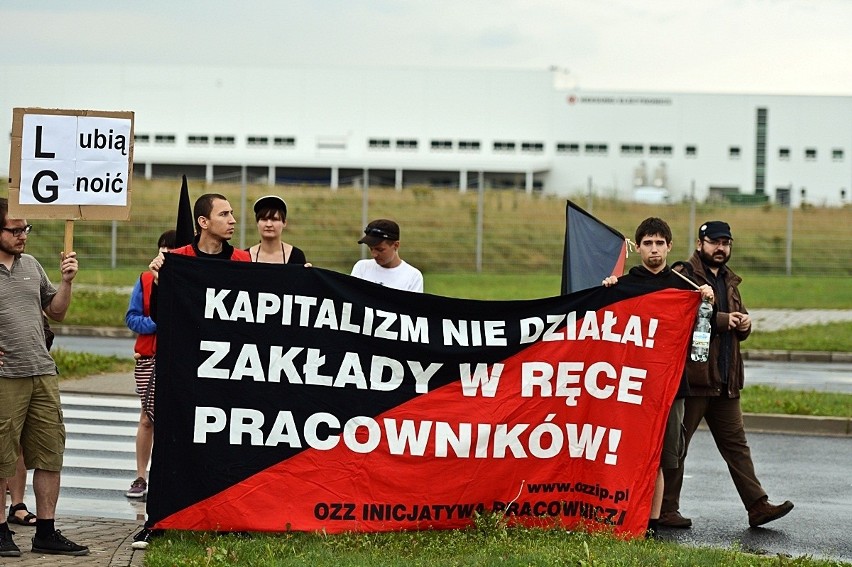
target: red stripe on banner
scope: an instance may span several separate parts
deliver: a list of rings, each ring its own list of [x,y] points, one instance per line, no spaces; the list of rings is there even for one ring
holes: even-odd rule
[[[209,498],[157,521],[156,528],[231,531],[323,530],[328,533],[462,527],[472,524],[475,511],[506,512],[513,521],[527,525],[590,526],[639,537],[646,529],[666,418],[683,370],[698,294],[668,289],[615,303],[581,318],[561,331],[540,337],[522,352],[488,368],[489,373],[503,367],[493,396],[466,393],[463,379],[418,397],[340,435],[328,437],[329,450],[309,448]]]

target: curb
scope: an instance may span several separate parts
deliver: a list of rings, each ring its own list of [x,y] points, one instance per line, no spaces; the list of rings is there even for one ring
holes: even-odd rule
[[[83,336],[94,337],[117,338],[135,338],[135,334],[126,327],[110,327],[86,326],[51,324],[51,329],[56,335],[63,336]]]
[[[758,432],[848,437],[852,436],[852,419],[846,418],[815,416],[808,416],[781,414],[765,414],[756,413],[752,414],[743,414],[745,431]]]
[[[852,353],[841,352],[806,351],[784,350],[742,350],[742,360],[765,361],[796,362],[827,362],[852,363]]]

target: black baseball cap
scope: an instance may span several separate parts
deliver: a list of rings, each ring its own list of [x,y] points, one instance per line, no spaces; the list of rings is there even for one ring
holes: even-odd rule
[[[722,221],[707,221],[700,226],[698,236],[699,239],[708,238],[712,239],[725,238],[733,240],[729,224]]]
[[[374,246],[385,240],[394,241],[398,241],[400,237],[400,232],[399,225],[394,221],[386,219],[378,219],[369,223],[364,230],[364,236],[357,242],[360,244],[365,244],[369,246]]]

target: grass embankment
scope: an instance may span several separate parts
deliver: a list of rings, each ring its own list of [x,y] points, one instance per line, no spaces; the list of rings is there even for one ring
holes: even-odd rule
[[[678,566],[715,567],[719,565],[745,567],[817,567],[842,566],[842,562],[809,558],[761,557],[734,549],[696,548],[663,542],[643,540],[625,541],[605,535],[550,529],[507,528],[498,517],[487,516],[478,520],[476,527],[462,530],[367,534],[343,534],[331,536],[320,534],[289,533],[274,535],[254,535],[248,538],[231,535],[223,536],[207,533],[169,533],[166,537],[155,539],[146,552],[145,563],[147,567],[246,565],[254,567],[314,566],[353,567],[380,565],[387,567],[407,567],[413,565],[424,567],[473,566],[528,566],[532,565],[563,566]]]

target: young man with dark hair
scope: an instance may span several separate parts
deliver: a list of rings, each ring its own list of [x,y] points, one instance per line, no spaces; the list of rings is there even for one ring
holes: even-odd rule
[[[173,250],[169,253],[199,257],[241,261],[252,261],[247,251],[232,247],[229,243],[234,234],[236,222],[233,209],[225,196],[214,193],[201,195],[196,201],[193,208],[195,219],[196,235],[192,243]],[[156,276],[165,259],[162,252],[154,258],[149,266]]]
[[[8,200],[3,197],[0,201],[0,330],[0,421],[6,425],[0,430],[0,493],[5,494],[7,478],[15,476],[19,454],[23,452],[26,467],[33,469],[33,485],[36,501],[36,530],[32,542],[32,551],[39,554],[86,555],[90,550],[71,541],[55,529],[55,511],[60,489],[60,480],[65,444],[65,428],[63,424],[56,365],[46,346],[43,315],[60,322],[64,319],[71,301],[73,280],[78,272],[78,263],[75,252],[67,251],[60,254],[61,282],[57,288],[51,283],[39,261],[24,252],[31,227],[24,219],[8,218]],[[13,540],[8,524],[5,520],[0,525],[0,557],[17,557],[22,553]]]
[[[677,468],[665,470],[665,491],[659,525],[678,528],[689,528],[692,524],[691,519],[683,517],[678,510],[684,471],[684,461],[689,443],[701,420],[705,420],[720,453],[727,464],[731,477],[748,514],[749,526],[756,527],[783,517],[793,509],[793,503],[788,500],[778,505],[771,504],[756,475],[745,433],[740,402],[740,391],[744,383],[744,367],[738,343],[747,339],[752,330],[751,319],[743,303],[738,287],[742,279],[727,266],[732,254],[733,238],[729,224],[722,221],[710,221],[702,224],[699,230],[695,252],[682,268],[694,281],[712,286],[716,293],[718,311],[712,321],[712,335],[707,363],[699,364],[688,361],[686,370],[690,391],[685,400],[684,422],[685,432],[685,450]]]
[[[630,269],[628,273],[622,277],[610,276],[601,282],[606,286],[614,285],[618,281],[629,281],[643,284],[653,289],[662,289],[673,288],[693,291],[697,289],[705,300],[713,302],[715,294],[709,285],[696,286],[674,272],[667,264],[667,256],[672,248],[672,233],[668,224],[660,218],[652,217],[644,220],[636,230],[634,244],[641,258],[641,264]],[[648,528],[649,535],[653,535],[657,529],[663,497],[665,469],[676,469],[683,451],[684,443],[683,425],[684,399],[688,391],[686,379],[684,374],[668,417],[664,435],[662,453],[654,491]]]
[[[251,258],[248,252],[231,246],[228,241],[233,237],[236,221],[233,210],[226,197],[220,194],[211,193],[203,195],[196,200],[193,209],[195,219],[196,235],[192,243],[165,253],[161,251],[149,264],[154,280],[150,300],[150,315],[153,321],[157,320],[158,287],[157,283],[159,271],[165,261],[165,254],[175,254],[205,258],[250,262]],[[157,536],[161,532],[152,529],[147,520],[142,529],[135,535],[132,545],[133,549],[145,549],[152,538]]]

